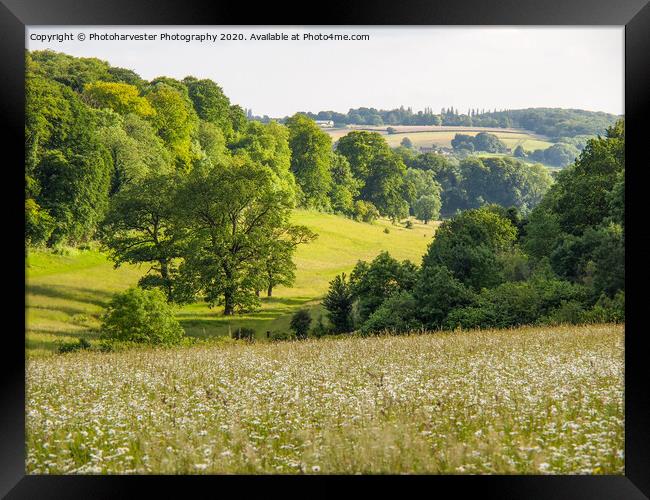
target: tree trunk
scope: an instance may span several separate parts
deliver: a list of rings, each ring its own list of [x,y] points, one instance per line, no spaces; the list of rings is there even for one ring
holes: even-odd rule
[[[267,297],[272,297],[273,285],[271,284],[269,284],[267,290]]]
[[[227,316],[233,315],[234,311],[234,308],[232,292],[228,291],[227,290],[224,294],[224,315]]]
[[[159,261],[160,267],[160,271],[164,284],[168,301],[172,301],[172,291],[171,282],[169,278],[169,267],[167,259],[162,259]]]
[[[236,289],[233,278],[233,272],[231,268],[225,265],[223,268],[225,277],[224,304],[224,316],[230,316],[234,314],[234,293]]]

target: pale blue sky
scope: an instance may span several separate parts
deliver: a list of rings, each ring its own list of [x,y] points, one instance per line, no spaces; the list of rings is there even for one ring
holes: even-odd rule
[[[451,105],[464,113],[469,107],[490,109],[534,107],[576,108],[620,114],[624,113],[624,27],[559,27],[547,28],[511,27],[281,27],[259,28],[233,27],[47,27],[33,26],[27,28],[26,41],[29,50],[50,49],[78,56],[101,58],[116,66],[132,69],[147,80],[162,75],[181,78],[187,75],[212,79],[220,84],[232,102],[253,110],[254,114],[278,117],[301,111],[333,110],[345,112],[352,107],[394,108],[403,105],[418,110],[428,106],[436,112]],[[163,33],[189,34],[252,33],[341,33],[370,35],[370,41],[221,41],[205,43],[177,41],[89,41],[90,33]],[[31,34],[67,33],[73,34],[75,41],[30,41]],[[84,42],[77,41],[78,32],[87,35]]]

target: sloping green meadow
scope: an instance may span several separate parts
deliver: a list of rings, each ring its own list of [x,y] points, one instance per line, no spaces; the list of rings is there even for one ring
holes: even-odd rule
[[[306,225],[320,236],[313,242],[299,247],[296,254],[297,278],[293,288],[277,287],[272,298],[263,298],[262,309],[256,312],[229,318],[224,317],[220,308],[211,309],[203,302],[178,308],[177,317],[188,335],[205,338],[223,335],[239,327],[253,327],[260,338],[269,330],[287,330],[292,313],[302,306],[312,310],[314,320],[322,313],[319,303],[333,277],[342,272],[349,272],[357,261],[371,259],[385,249],[398,259],[408,259],[418,264],[432,237],[436,223],[426,225],[414,220],[412,229],[396,226],[385,220],[370,224],[360,223],[338,216],[309,211],[296,210],[293,217],[293,223]],[[59,343],[83,337],[91,340],[97,336],[89,331],[99,325],[99,316],[112,294],[134,285],[150,267],[125,265],[115,270],[110,261],[97,250],[81,250],[71,249],[64,255],[41,251],[33,251],[28,254],[26,274],[27,280],[27,323],[26,346],[29,355],[43,355],[53,352]]]

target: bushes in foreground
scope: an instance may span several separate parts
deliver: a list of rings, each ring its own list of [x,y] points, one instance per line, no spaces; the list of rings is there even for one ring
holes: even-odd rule
[[[174,316],[173,311],[167,302],[164,294],[159,289],[144,290],[140,288],[131,288],[126,291],[115,295],[102,318],[101,333],[101,339],[112,341],[142,343],[158,345],[175,345],[180,343],[184,336],[184,331]]]

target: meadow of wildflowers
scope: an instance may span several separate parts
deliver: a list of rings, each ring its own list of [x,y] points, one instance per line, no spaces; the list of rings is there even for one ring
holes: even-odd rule
[[[623,325],[593,325],[589,326],[545,327],[282,342],[230,343],[171,349],[140,349],[115,353],[81,352],[28,360],[26,424],[27,438],[27,472],[40,474],[155,473],[207,474],[232,473],[389,473],[624,474]]]

